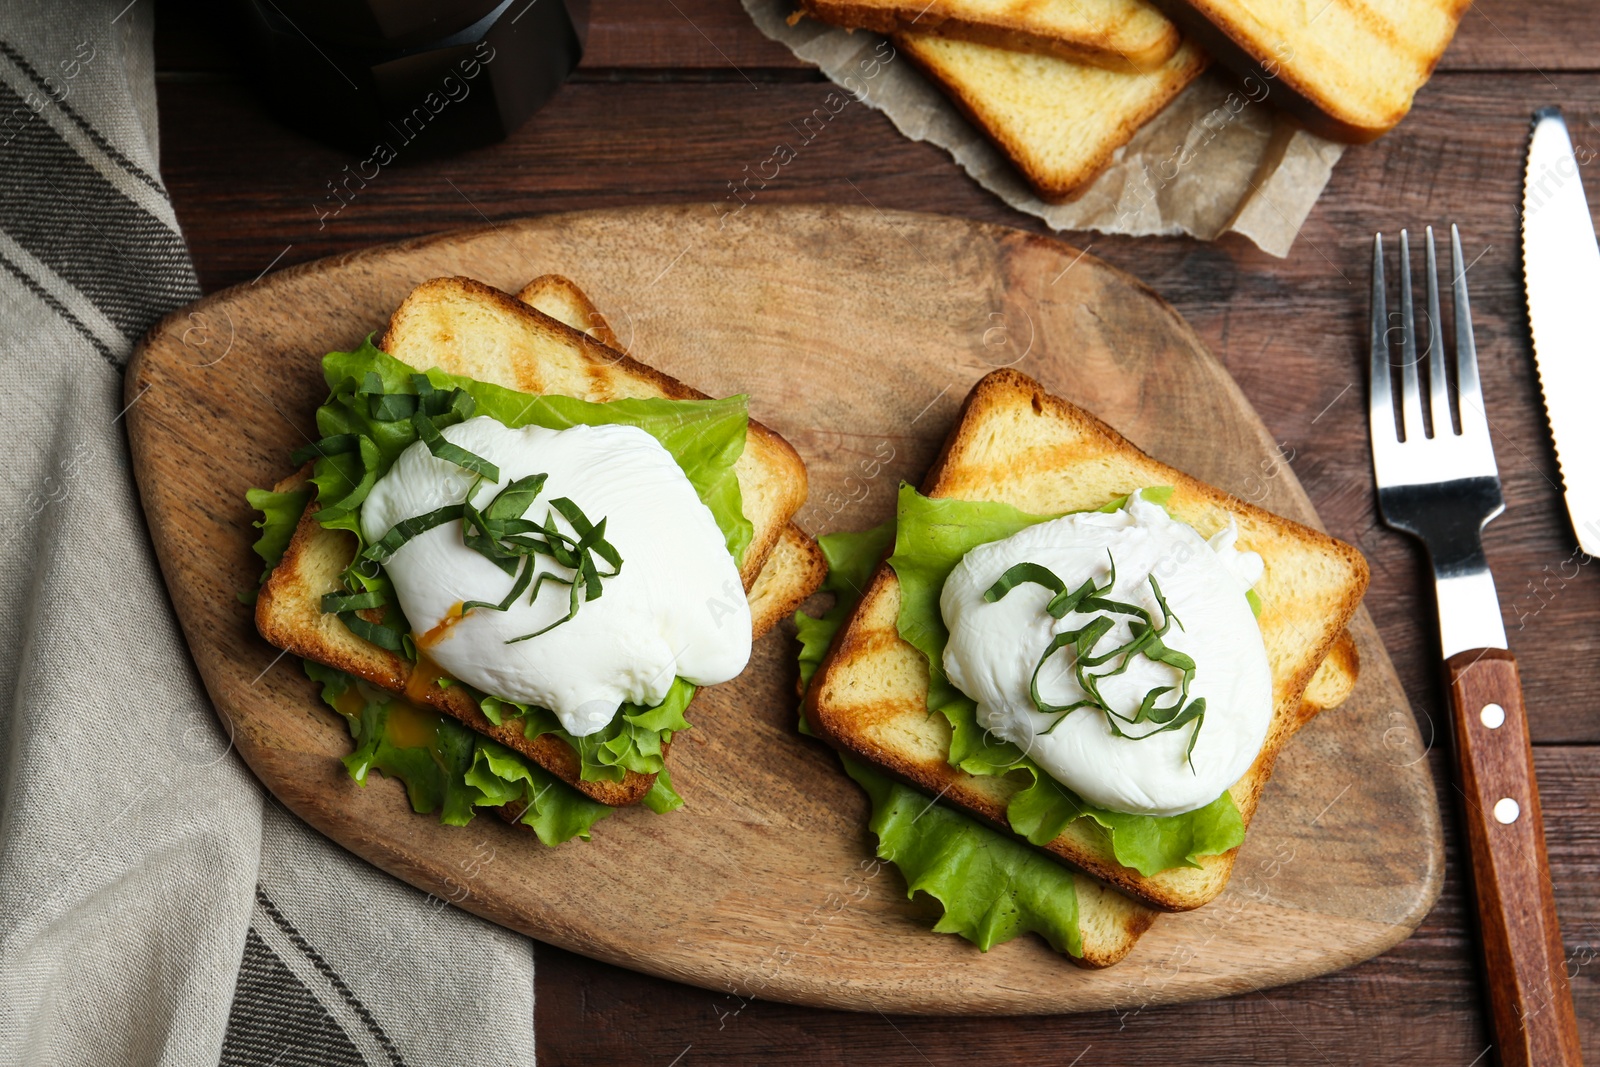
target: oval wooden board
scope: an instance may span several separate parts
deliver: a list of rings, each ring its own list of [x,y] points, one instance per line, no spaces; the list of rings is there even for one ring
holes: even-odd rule
[[[993,367],[1011,363],[1097,413],[1155,456],[1300,522],[1317,523],[1308,499],[1235,383],[1173,310],[1137,281],[1057,241],[956,219],[825,207],[750,209],[720,222],[713,207],[697,206],[560,214],[434,237],[299,266],[205,299],[168,317],[148,337],[127,374],[129,439],[151,533],[194,659],[239,753],[283,804],[331,838],[400,878],[493,921],[582,954],[715,990],[714,1010],[733,1011],[748,996],[851,1009],[920,1013],[1044,1013],[1143,1005],[1225,995],[1326,972],[1372,956],[1408,935],[1436,899],[1443,867],[1439,817],[1410,708],[1366,614],[1352,625],[1364,662],[1356,694],[1300,734],[1281,759],[1224,896],[1196,913],[1163,917],[1123,963],[1102,972],[1079,970],[1030,935],[982,954],[960,938],[929,933],[930,904],[909,899],[893,867],[873,871],[864,797],[825,748],[796,735],[792,637],[777,631],[760,642],[740,679],[701,693],[690,712],[697,728],[674,746],[673,775],[688,804],[669,817],[631,808],[599,825],[593,839],[552,849],[486,815],[461,830],[412,813],[393,780],[354,786],[337,760],[350,748],[346,731],[295,664],[261,641],[237,597],[259,574],[244,491],[281,478],[324,393],[318,357],[378,329],[412,286],[432,276],[466,274],[512,292],[541,272],[564,272],[590,293],[634,354],[715,395],[748,392],[753,414],[789,438],[811,467],[811,500],[798,519],[813,532],[863,528],[890,516],[898,480],[920,481],[970,384]]]

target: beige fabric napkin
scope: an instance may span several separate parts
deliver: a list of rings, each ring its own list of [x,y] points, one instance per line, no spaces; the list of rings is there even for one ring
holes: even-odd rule
[[[160,315],[200,295],[158,168],[149,0],[13,0],[0,15],[0,373],[5,449],[0,472],[0,1021],[2,1066],[359,1067],[457,1063],[530,1064],[534,1058],[531,942],[432,899],[337,848],[273,804],[232,749],[193,670],[144,527],[124,434],[123,369],[137,339]],[[272,669],[298,670],[287,656]]]

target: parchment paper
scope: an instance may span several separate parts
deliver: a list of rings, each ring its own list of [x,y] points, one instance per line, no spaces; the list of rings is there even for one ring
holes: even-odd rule
[[[806,17],[790,25],[793,0],[742,0],[745,8],[765,35],[786,45],[798,58],[814,64],[857,100],[884,113],[905,136],[943,147],[974,180],[1014,208],[1040,218],[1053,229],[1136,235],[1188,234],[1207,241],[1229,231],[1242,233],[1270,255],[1286,257],[1302,224],[1325,185],[1344,146],[1309,134],[1269,104],[1276,87],[1269,81],[1238,83],[1219,71],[1203,74],[1116,154],[1110,167],[1070,204],[1049,204],[1036,196],[1008,162],[940,93],[878,34],[836,28]]]

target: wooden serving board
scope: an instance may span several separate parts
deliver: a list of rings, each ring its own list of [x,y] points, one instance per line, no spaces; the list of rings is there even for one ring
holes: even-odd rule
[[[1281,759],[1223,897],[1194,913],[1162,917],[1123,963],[1098,973],[1073,966],[1030,935],[983,954],[959,938],[928,932],[933,906],[909,899],[893,867],[873,864],[865,798],[826,749],[796,734],[793,637],[780,630],[759,641],[743,676],[699,695],[689,713],[697,728],[673,746],[673,776],[688,804],[667,817],[631,808],[598,825],[593,840],[551,848],[485,814],[463,830],[411,812],[396,781],[350,782],[339,762],[349,736],[293,661],[262,641],[236,593],[254,586],[259,570],[244,492],[285,475],[290,451],[315,434],[312,413],[325,394],[318,357],[378,329],[413,285],[436,275],[466,274],[512,292],[541,272],[564,272],[591,294],[633,354],[715,395],[748,392],[753,415],[787,436],[810,465],[811,500],[798,518],[812,532],[863,528],[890,516],[899,480],[921,480],[971,383],[995,366],[1013,365],[1095,412],[1155,456],[1279,513],[1313,525],[1318,520],[1286,460],[1230,377],[1173,310],[1137,281],[1063,243],[953,218],[826,207],[750,209],[722,219],[712,205],[560,214],[432,237],[296,267],[209,297],[166,318],[144,342],[126,376],[130,446],[154,543],[196,664],[239,753],[283,804],[334,840],[402,879],[493,921],[582,954],[717,991],[717,1011],[734,1012],[750,996],[849,1009],[918,1013],[1045,1013],[1146,1005],[1224,995],[1324,973],[1372,956],[1409,935],[1438,896],[1443,860],[1439,815],[1413,716],[1367,614],[1352,625],[1364,663],[1355,695],[1300,733]]]

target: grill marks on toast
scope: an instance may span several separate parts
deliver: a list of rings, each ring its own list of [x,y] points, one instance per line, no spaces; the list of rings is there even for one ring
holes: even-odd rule
[[[1451,40],[1469,0],[1400,0],[1380,10],[1359,0],[1249,0],[1157,0],[1188,35],[1242,77],[1253,77],[1270,88],[1270,99],[1299,118],[1312,132],[1340,141],[1363,143],[1386,133],[1406,115],[1415,94],[1430,75]]]
[[[1171,57],[1181,43],[1176,27],[1153,6],[1140,0],[873,0],[800,0],[800,10],[820,20],[848,28],[889,34],[908,32],[938,35],[1006,49],[1036,53],[1129,73],[1157,69]]]
[[[1275,708],[1266,743],[1250,771],[1230,790],[1247,827],[1278,753],[1300,726],[1350,692],[1358,665],[1353,643],[1344,631],[1368,582],[1365,562],[1356,550],[1324,534],[1251,506],[1151,458],[1087,412],[1044,392],[1038,383],[1013,370],[991,372],[974,387],[922,490],[933,497],[1003,501],[1036,515],[1090,509],[1142,486],[1171,485],[1175,491],[1167,507],[1207,537],[1234,519],[1239,524],[1241,545],[1261,553],[1268,569],[1257,589],[1265,605],[1261,625],[1273,672]],[[819,736],[1005,830],[1004,804],[1021,784],[1012,778],[970,776],[927,754],[948,754],[949,727],[942,715],[926,711],[927,664],[898,634],[899,586],[891,568],[883,564],[806,692],[806,714]],[[1180,868],[1147,878],[1116,863],[1104,835],[1090,820],[1080,819],[1044,849],[1073,866],[1089,871],[1153,907],[1174,911],[1199,907],[1221,892],[1231,871],[1234,853],[1204,858],[1199,868]],[[1308,701],[1305,693],[1315,677],[1317,684]]]
[[[1070,201],[1108,166],[1115,152],[1205,70],[1209,57],[1192,43],[1183,42],[1165,62],[1151,72],[1135,73],[1107,70],[1057,57],[1025,53],[923,33],[899,33],[893,42],[1017,168],[1042,199],[1054,202]]]
[[[630,397],[663,397],[673,399],[707,399],[707,395],[532,308],[508,294],[469,278],[440,278],[420,284],[395,313],[379,347],[414,366],[445,358],[458,366],[443,369],[512,388],[591,399],[603,392],[611,399]],[[788,441],[752,419],[745,451],[736,465],[746,515],[756,529],[740,573],[748,590],[787,520],[799,509],[806,496],[806,467]],[[539,389],[528,389],[518,383],[531,365],[530,379],[538,381]],[[496,344],[480,348],[485,337],[493,338]]]
[[[705,395],[480,282],[457,278],[424,282],[395,311],[380,347],[410,365],[441,370],[532,392],[549,391],[591,400],[623,396],[701,399]],[[344,531],[325,530],[315,520],[314,500],[303,514],[288,548],[260,592],[255,615],[259,631],[273,645],[355,675],[376,686],[425,703],[512,748],[595,800],[614,806],[636,803],[650,790],[655,776],[628,771],[621,782],[582,781],[577,753],[564,741],[549,735],[527,740],[519,724],[493,725],[461,687],[441,688],[404,658],[360,639],[320,608],[321,595],[339,588],[340,577],[355,553],[355,539]],[[812,592],[826,569],[818,547],[800,532],[787,536],[788,521],[805,498],[805,469],[797,454],[779,435],[753,421],[738,469],[746,514],[756,529],[742,569],[758,636]],[[761,580],[767,558],[781,560],[781,569]]]
[[[763,636],[781,619],[789,617],[819,587],[826,576],[826,561],[817,542],[791,521],[786,524],[748,591],[755,638]],[[573,281],[559,274],[546,274],[532,280],[517,295],[519,300],[598,341],[609,350],[627,354],[613,328],[590,299]]]

